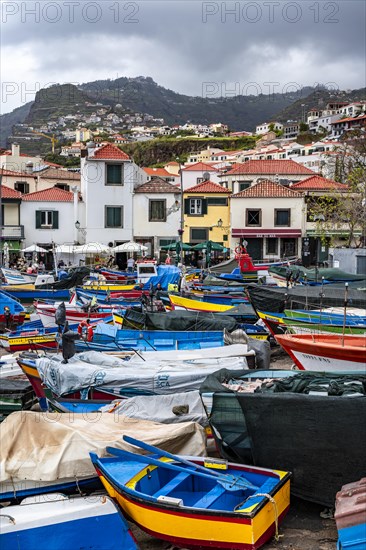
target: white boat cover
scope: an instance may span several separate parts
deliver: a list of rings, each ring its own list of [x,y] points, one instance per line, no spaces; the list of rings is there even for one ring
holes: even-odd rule
[[[1,484],[12,482],[17,483],[22,480],[47,481],[55,481],[61,479],[76,479],[95,476],[95,471],[89,456],[89,452],[94,452],[101,456],[106,456],[106,447],[111,446],[136,452],[140,451],[121,440],[123,435],[128,435],[176,454],[205,456],[205,437],[204,430],[199,424],[192,422],[168,425],[149,421],[133,419],[119,415],[96,413],[81,414],[53,413],[40,413],[28,411],[12,412],[1,425],[0,467],[0,480]]]
[[[144,361],[132,359],[128,361],[94,351],[79,354],[69,359],[69,363],[65,364],[61,355],[40,358],[35,361],[43,383],[59,397],[77,391],[96,387],[117,397],[128,394],[150,395],[169,394],[197,390],[208,375],[222,368],[238,369],[239,370],[248,368],[246,357],[203,358],[206,350],[195,350],[201,352],[201,358],[178,361],[171,359],[167,361],[153,360],[154,353],[151,353],[151,360]]]
[[[193,421],[197,422],[203,426],[208,426],[208,421],[206,413],[201,400],[199,391],[187,392],[167,395],[145,396],[138,396],[120,401],[114,401],[100,409],[103,412],[113,412],[113,414],[121,414],[130,418],[147,419],[162,423],[169,423]]]

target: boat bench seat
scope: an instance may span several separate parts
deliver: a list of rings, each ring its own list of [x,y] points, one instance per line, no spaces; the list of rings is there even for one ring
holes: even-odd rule
[[[188,478],[192,474],[188,473],[182,472],[175,477],[165,485],[158,490],[157,492],[152,495],[154,498],[158,498],[160,496],[166,496],[172,491],[178,487],[180,483],[181,483]]]
[[[218,483],[213,488],[194,504],[194,508],[207,508],[225,492],[226,490],[223,486]]]

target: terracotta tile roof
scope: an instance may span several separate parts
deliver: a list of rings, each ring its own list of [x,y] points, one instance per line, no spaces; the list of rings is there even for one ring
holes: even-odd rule
[[[192,187],[185,190],[185,193],[218,193],[231,194],[231,191],[218,184],[211,181],[204,181]]]
[[[81,177],[80,173],[76,172],[71,172],[66,170],[62,170],[49,168],[39,173],[40,177],[43,178],[62,180],[65,180],[80,181]]]
[[[259,182],[254,184],[250,187],[236,194],[232,195],[232,198],[271,198],[269,197],[278,198],[301,198],[302,193],[296,191],[286,187],[276,182],[268,180],[263,180]]]
[[[157,168],[143,167],[143,169],[147,175],[151,176],[168,177],[175,177],[174,174],[172,174],[169,172],[164,168]]]
[[[62,168],[62,165],[55,163],[54,163],[47,161],[43,161],[43,163],[51,167],[60,168]]]
[[[197,162],[197,163],[192,164],[182,169],[184,171],[218,171],[216,167],[210,164],[205,163],[201,162]]]
[[[331,189],[347,190],[348,186],[323,177],[318,175],[315,175],[300,182],[296,183],[291,186],[291,189],[302,191],[309,190],[309,191],[314,190],[333,190]]]
[[[238,164],[235,168],[226,173],[225,175],[244,174],[283,175],[297,174],[301,175],[305,174],[314,175],[313,171],[299,164],[292,160],[250,160],[245,163]]]
[[[33,175],[25,172],[20,172],[9,170],[1,170],[0,173],[0,175],[5,176],[23,177],[31,177],[33,180]]]
[[[4,185],[2,185],[1,188],[1,198],[4,199],[20,199],[22,198],[22,194],[19,192],[15,190]]]
[[[130,160],[130,157],[119,148],[111,143],[107,143],[94,150],[94,155],[90,159],[115,160]]]
[[[72,192],[60,189],[56,187],[51,188],[23,195],[23,201],[48,202],[73,202],[74,198],[74,194]]]
[[[175,194],[180,193],[180,188],[177,186],[167,182],[163,178],[157,177],[153,177],[150,181],[143,184],[139,186],[135,189],[135,193],[173,193]]]
[[[332,126],[333,125],[345,122],[362,120],[366,120],[366,115],[361,115],[363,116],[354,117],[350,117],[342,119],[340,119],[334,122],[331,122]]]

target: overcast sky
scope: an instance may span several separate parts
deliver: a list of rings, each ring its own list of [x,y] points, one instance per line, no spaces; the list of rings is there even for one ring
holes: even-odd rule
[[[267,94],[271,87],[275,92],[298,86],[320,84],[345,89],[365,87],[365,2],[361,0],[327,1],[319,0],[236,2],[151,0],[124,2],[115,0],[89,1],[1,1],[1,77],[2,89],[1,112],[6,113],[34,98],[34,91],[52,82],[70,82],[79,83],[106,78],[150,76],[161,85],[181,93],[200,96],[209,93],[232,96],[234,92],[248,94],[259,90]]]

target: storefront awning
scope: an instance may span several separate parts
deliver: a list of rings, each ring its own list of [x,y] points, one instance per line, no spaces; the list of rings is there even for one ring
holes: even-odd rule
[[[243,229],[232,229],[232,237],[236,237],[261,238],[265,237],[272,238],[276,238],[280,237],[285,238],[297,238],[302,236],[302,232],[301,229],[281,228],[282,229],[276,228],[265,229],[259,228],[245,228]]]

